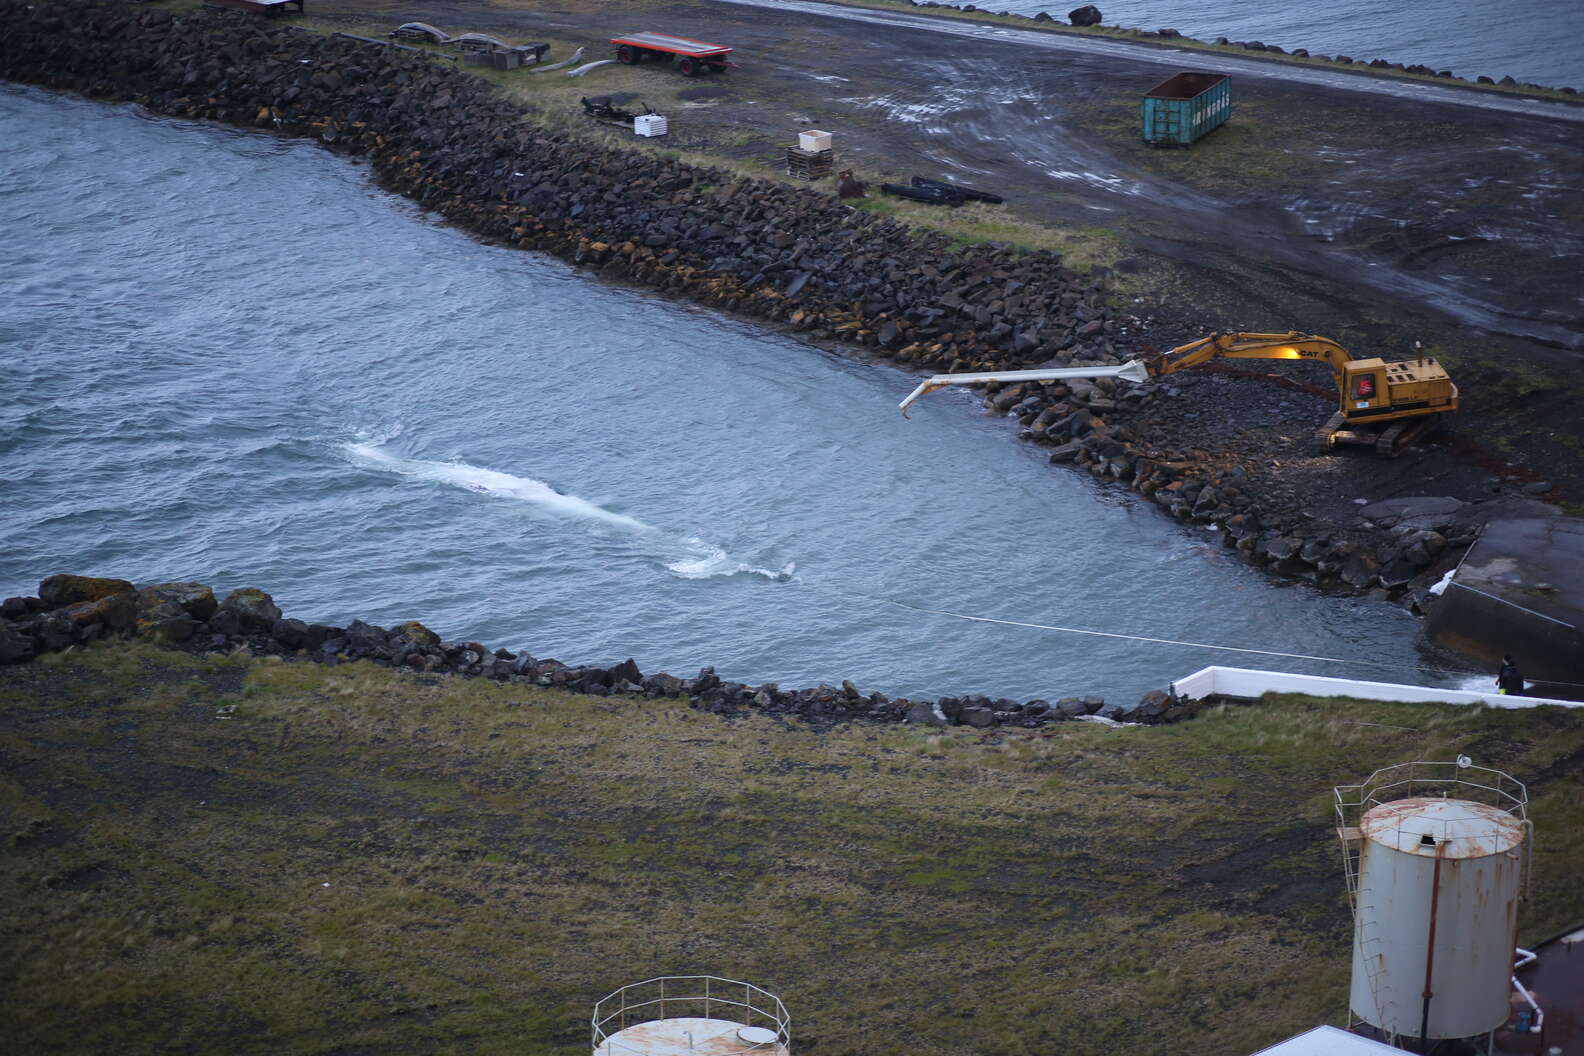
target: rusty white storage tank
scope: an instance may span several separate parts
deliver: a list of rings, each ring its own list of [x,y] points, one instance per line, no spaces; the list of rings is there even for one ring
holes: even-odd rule
[[[1505,773],[1473,766],[1463,756],[1453,763],[1414,762],[1379,770],[1362,785],[1337,787],[1336,805],[1355,914],[1350,1014],[1379,1029],[1390,1043],[1399,1038],[1468,1038],[1487,1034],[1507,1021],[1516,938],[1516,917],[1528,847],[1527,793],[1523,785]]]
[[[780,998],[752,984],[711,976],[666,976],[629,984],[611,993],[595,1005],[592,1018],[594,1056],[790,1056],[790,1019]]]

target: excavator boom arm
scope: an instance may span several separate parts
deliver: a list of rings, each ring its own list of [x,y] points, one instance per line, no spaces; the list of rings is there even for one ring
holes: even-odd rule
[[[1286,333],[1250,333],[1246,332],[1214,333],[1204,338],[1177,347],[1146,362],[1151,375],[1169,374],[1194,367],[1214,359],[1314,360],[1326,363],[1331,369],[1341,391],[1346,365],[1353,359],[1348,352],[1331,339],[1295,331]]]
[[[936,375],[922,382],[899,405],[904,417],[908,417],[908,407],[922,396],[946,387],[956,385],[976,385],[993,383],[1010,384],[1031,381],[1052,381],[1070,379],[1120,378],[1140,383],[1148,379],[1148,371],[1144,364],[1135,359],[1119,366],[1051,368],[1028,370]]]

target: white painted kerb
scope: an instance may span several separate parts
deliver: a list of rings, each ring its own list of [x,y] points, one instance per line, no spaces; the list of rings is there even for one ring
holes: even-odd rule
[[[1370,700],[1467,704],[1480,703],[1499,708],[1525,708],[1548,704],[1575,708],[1584,707],[1584,702],[1534,697],[1503,695],[1496,692],[1493,684],[1490,691],[1468,691],[1226,667],[1211,666],[1172,682],[1171,691],[1174,696],[1199,699],[1212,694],[1256,699],[1268,692],[1299,693],[1322,697],[1342,696]]]

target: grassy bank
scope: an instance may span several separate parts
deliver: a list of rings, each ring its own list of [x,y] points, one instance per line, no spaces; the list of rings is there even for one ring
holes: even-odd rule
[[[1536,884],[1519,920],[1529,940],[1584,916],[1584,852],[1574,839],[1584,808],[1584,715],[1281,699],[1160,729],[1111,730],[1079,723],[1018,735],[853,726],[821,734],[755,717],[731,724],[675,704],[578,697],[470,681],[424,681],[361,664],[331,668],[230,658],[198,659],[122,644],[0,670],[0,884],[4,893],[0,1029],[20,1051],[366,1052],[586,1052],[586,1011],[618,984],[668,972],[710,972],[760,982],[787,1000],[800,1054],[968,1053],[1240,1052],[1343,1013],[1348,931],[1328,790],[1389,763],[1465,752],[1533,783]]]

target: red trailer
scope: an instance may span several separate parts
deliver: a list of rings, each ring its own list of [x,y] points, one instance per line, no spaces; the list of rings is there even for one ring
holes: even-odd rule
[[[668,62],[676,55],[678,68],[685,76],[694,76],[707,71],[724,71],[735,66],[727,57],[733,48],[659,32],[643,32],[611,39],[611,43],[616,46],[616,57],[621,63],[631,65],[646,60]]]

